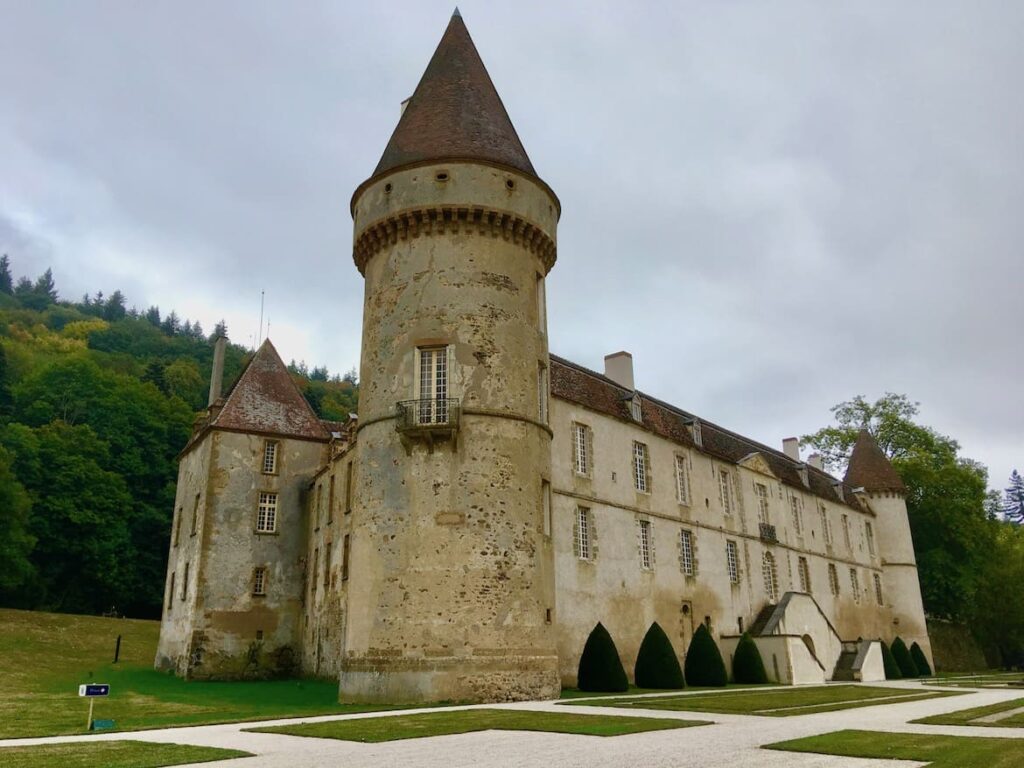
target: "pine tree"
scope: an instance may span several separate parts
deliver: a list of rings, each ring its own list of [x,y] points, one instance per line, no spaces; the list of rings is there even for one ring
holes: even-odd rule
[[[639,649],[634,671],[634,679],[636,686],[643,688],[664,689],[679,689],[685,686],[684,676],[674,649],[669,638],[657,622],[653,622],[644,638]]]
[[[228,334],[226,320],[222,319],[216,323],[215,328],[210,338],[211,341],[216,341],[219,337],[228,338]]]
[[[1011,474],[1009,480],[1010,484],[1005,490],[1002,505],[1002,512],[1005,519],[1018,523],[1024,523],[1024,478],[1015,468]]]
[[[9,258],[5,253],[0,259],[0,292],[10,295],[13,295],[13,279],[10,268]]]
[[[126,313],[124,296],[120,290],[115,290],[106,301],[103,307],[103,316],[106,321],[115,321],[123,319]]]
[[[145,319],[153,325],[159,327],[161,326],[161,314],[158,306],[150,306],[145,313]]]
[[[628,680],[613,640],[602,624],[598,623],[588,638],[579,662],[577,680],[577,686],[581,691],[596,692],[624,692],[628,690]]]
[[[41,297],[47,298],[49,303],[57,302],[58,294],[55,287],[55,283],[51,269],[47,267],[47,270],[38,278],[34,287],[35,292]]]

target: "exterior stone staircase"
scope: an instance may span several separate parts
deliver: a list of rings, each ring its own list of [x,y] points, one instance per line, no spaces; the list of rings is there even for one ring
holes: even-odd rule
[[[832,680],[837,681],[854,681],[858,679],[855,673],[854,665],[857,659],[860,648],[857,642],[842,642],[842,651],[838,659],[833,673]]]

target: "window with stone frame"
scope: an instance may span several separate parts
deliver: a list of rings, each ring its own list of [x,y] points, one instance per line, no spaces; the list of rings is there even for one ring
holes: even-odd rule
[[[850,533],[849,520],[848,515],[844,514],[841,517],[841,521],[844,538],[844,544],[848,550],[852,551],[852,545]]]
[[[591,511],[588,507],[578,506],[576,510],[576,519],[574,523],[574,551],[577,558],[588,561],[593,559],[592,541],[593,525]]]
[[[590,426],[575,421],[572,425],[573,463],[575,474],[590,477],[592,468],[592,434]]]
[[[794,494],[790,496],[791,515],[794,534],[799,537],[803,537],[803,529],[802,506],[800,498]]]
[[[806,557],[798,557],[798,573],[800,585],[800,590],[808,594],[812,594],[808,560]]]
[[[830,562],[828,565],[828,574],[830,590],[833,596],[840,596],[840,585],[836,566]]]
[[[833,540],[831,525],[826,506],[822,502],[819,506],[820,525],[821,525],[823,541],[828,546],[832,546]]]
[[[765,525],[770,525],[769,504],[769,496],[768,487],[764,484],[755,482],[754,485],[758,508],[758,523]]]
[[[680,569],[685,576],[696,576],[696,567],[694,553],[694,536],[692,531],[688,529],[681,529],[679,542],[680,544]]]
[[[740,584],[740,575],[738,551],[738,546],[736,542],[731,540],[726,540],[726,561],[729,580],[732,584]]]
[[[265,440],[263,445],[262,474],[276,474],[277,472],[279,442],[275,440]]]
[[[630,400],[630,413],[633,420],[638,423],[642,423],[642,405],[641,400],[638,394],[634,394]]]
[[[689,473],[686,455],[675,454],[675,468],[677,499],[678,503],[688,506],[690,505]]]
[[[447,424],[449,420],[449,350],[448,346],[417,347],[417,360],[418,376],[416,382],[416,397],[418,401],[417,424]]]
[[[650,463],[648,447],[645,443],[633,441],[633,475],[635,488],[638,492],[645,493],[650,493],[651,482],[650,473]]]
[[[861,596],[859,581],[859,577],[856,568],[850,568],[849,571],[851,586],[855,602],[860,602]]]
[[[653,569],[653,547],[651,525],[650,520],[638,519],[639,556],[641,568],[648,570]]]
[[[254,568],[252,582],[252,594],[255,596],[266,596],[266,586],[267,568],[265,567],[259,566]]]
[[[876,601],[879,606],[884,605],[881,577],[876,572],[873,576],[874,585]]]
[[[718,474],[719,480],[719,494],[724,514],[729,515],[733,514],[733,497],[731,477],[727,470],[721,469]]]
[[[865,537],[870,557],[875,557],[875,544],[872,523],[869,521],[865,521]]]
[[[277,514],[278,494],[274,492],[260,492],[258,496],[256,527],[257,533],[276,533]]]
[[[770,603],[776,603],[778,599],[778,576],[775,558],[771,552],[766,551],[763,553],[762,564],[765,593],[767,598]]]

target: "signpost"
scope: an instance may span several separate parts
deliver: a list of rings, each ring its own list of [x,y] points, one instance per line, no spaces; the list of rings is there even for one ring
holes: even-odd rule
[[[78,693],[80,697],[85,697],[89,699],[89,711],[87,723],[87,730],[92,730],[93,722],[93,709],[95,698],[100,697],[105,697],[109,695],[110,687],[108,684],[83,684],[79,686]]]

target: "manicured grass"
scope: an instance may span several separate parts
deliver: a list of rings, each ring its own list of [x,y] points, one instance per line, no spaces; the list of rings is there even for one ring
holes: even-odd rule
[[[949,687],[990,688],[1024,687],[1024,673],[1018,672],[1005,672],[963,676],[930,678],[922,681],[925,685]]]
[[[663,710],[711,712],[771,716],[793,716],[883,704],[922,700],[960,694],[949,692],[918,691],[890,688],[845,685],[807,688],[772,688],[768,690],[743,690],[651,698],[619,698],[576,702],[585,706],[628,707]]]
[[[6,768],[86,768],[101,766],[105,768],[156,768],[253,756],[249,753],[227,749],[171,744],[160,744],[135,741],[111,741],[90,743],[58,744],[22,747],[0,747],[0,763]]]
[[[709,724],[705,721],[595,715],[492,709],[473,709],[300,724],[250,729],[259,732],[373,743],[378,742],[465,733],[487,730],[513,730],[551,732],[596,736],[612,736]]]
[[[576,688],[562,688],[559,699],[566,700],[584,698],[609,697],[619,697],[646,694],[671,694],[675,689],[654,689],[640,688],[630,685],[627,693],[617,692],[593,692],[581,691]],[[762,685],[730,684],[726,688],[716,687],[692,687],[678,690],[674,692],[694,691],[705,691],[712,692],[728,690],[745,690],[772,687],[780,687],[775,682]]]
[[[116,730],[136,730],[145,728],[323,714],[378,711],[390,708],[338,704],[335,681],[307,680],[226,683],[188,682],[152,669],[159,629],[159,622],[0,610],[0,679],[4,680],[5,694],[0,700],[0,738],[71,734],[84,732],[88,704],[77,696],[78,684],[88,682],[110,683],[112,695],[95,703],[95,718],[116,720]],[[120,663],[111,664],[117,635],[122,635]]]
[[[1018,768],[1024,764],[1024,740],[1014,739],[911,734],[848,730],[768,745],[766,749],[866,758],[911,760],[925,762],[934,768]]]
[[[1017,699],[997,704],[945,713],[913,721],[914,723],[936,725],[963,725],[997,727],[1024,727],[1024,713],[1016,714],[994,722],[972,722],[979,718],[1024,707],[1024,699]]]

